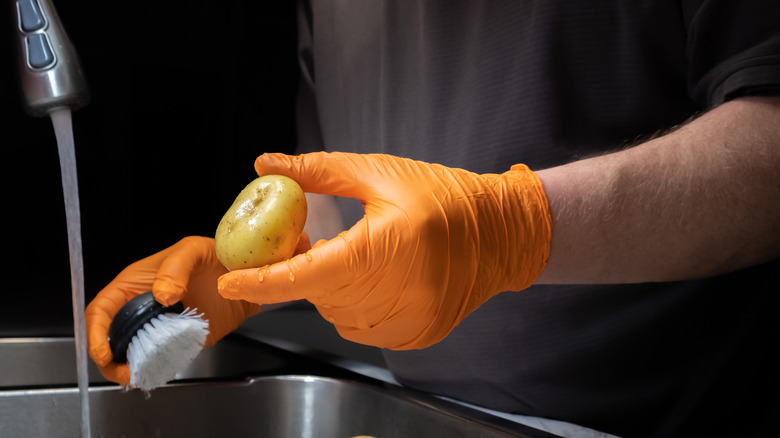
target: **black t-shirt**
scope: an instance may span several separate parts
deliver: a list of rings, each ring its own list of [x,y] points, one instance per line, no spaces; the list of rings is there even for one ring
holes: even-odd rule
[[[299,151],[320,149],[394,154],[478,172],[503,172],[516,162],[540,169],[626,146],[670,128],[729,99],[751,94],[780,93],[780,2],[775,0],[619,1],[452,1],[390,2],[324,0],[301,6],[299,57],[302,71],[299,113]],[[767,404],[762,397],[779,388],[770,352],[777,347],[778,261],[713,279],[662,284],[543,286],[498,295],[464,320],[445,340],[427,349],[385,353],[389,368],[403,384],[503,411],[561,419],[619,435],[638,436],[747,435],[769,425],[767,412],[777,412],[777,404]],[[345,216],[350,224],[363,215],[358,203],[344,201]]]

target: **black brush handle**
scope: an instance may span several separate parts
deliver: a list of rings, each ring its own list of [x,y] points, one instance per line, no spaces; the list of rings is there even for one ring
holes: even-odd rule
[[[164,306],[155,300],[151,290],[135,297],[122,306],[111,322],[108,331],[108,339],[114,363],[127,363],[127,349],[134,336],[145,324],[162,313],[182,313],[184,309],[183,304],[179,302],[171,306]]]

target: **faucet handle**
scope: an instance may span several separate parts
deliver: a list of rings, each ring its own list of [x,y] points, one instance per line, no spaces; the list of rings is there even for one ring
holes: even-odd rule
[[[15,10],[15,32],[17,36],[17,49],[20,79],[26,111],[35,116],[44,116],[56,108],[69,107],[74,110],[83,106],[89,101],[89,93],[85,78],[75,50],[64,29],[51,0],[14,0]]]

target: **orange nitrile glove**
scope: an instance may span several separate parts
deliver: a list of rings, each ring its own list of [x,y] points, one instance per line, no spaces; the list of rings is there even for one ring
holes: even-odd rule
[[[203,318],[209,321],[209,331],[204,348],[212,345],[236,328],[247,318],[258,313],[261,307],[257,304],[224,299],[216,291],[218,277],[228,271],[216,258],[214,238],[190,236],[164,250],[130,265],[105,287],[87,307],[85,313],[89,353],[104,376],[109,380],[124,385],[130,385],[130,372],[127,364],[114,364],[107,337],[108,329],[114,316],[124,304],[137,295],[151,290],[157,301],[164,305],[169,306],[181,301],[185,308],[197,308],[198,313],[203,313]]]
[[[234,271],[219,278],[219,292],[226,298],[246,300],[262,304],[304,299],[313,303],[324,318],[333,323],[342,337],[360,343],[398,350],[424,348],[442,340],[459,322],[491,297],[503,291],[524,289],[532,284],[544,268],[549,253],[552,224],[547,199],[538,176],[523,165],[515,165],[507,173],[480,175],[463,170],[385,155],[362,155],[342,153],[315,153],[298,156],[267,154],[259,157],[254,165],[259,174],[282,174],[296,180],[305,191],[359,199],[364,204],[365,216],[349,230],[330,240],[317,242],[311,250],[284,262],[257,269]]]

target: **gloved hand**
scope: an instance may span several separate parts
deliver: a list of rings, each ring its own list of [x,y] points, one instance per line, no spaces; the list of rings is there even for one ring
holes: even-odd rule
[[[317,242],[311,250],[288,261],[253,270],[234,271],[219,278],[219,292],[225,297],[263,304],[301,299],[312,302],[324,318],[333,323],[342,337],[359,343],[399,350],[425,348],[443,339],[464,318],[497,293],[509,290],[519,291],[531,285],[545,267],[549,252],[552,224],[547,200],[539,178],[524,165],[514,165],[507,173],[478,175],[464,170],[384,155],[361,155],[341,153],[315,153],[298,156],[267,154],[256,159],[255,167],[258,174],[283,174],[296,180],[305,191],[359,199],[364,204],[365,216],[349,230],[330,240]]]
[[[181,300],[185,308],[196,308],[209,322],[209,332],[204,348],[212,345],[240,325],[244,320],[260,311],[260,306],[253,303],[224,299],[216,293],[217,278],[228,270],[216,258],[214,239],[203,237],[186,237],[169,248],[134,263],[126,268],[98,294],[85,310],[86,323],[89,352],[103,375],[110,380],[126,386],[130,383],[130,372],[127,364],[112,363],[112,355],[107,339],[108,328],[114,316],[125,303],[137,295],[152,290],[156,300],[164,305],[172,305]]]

